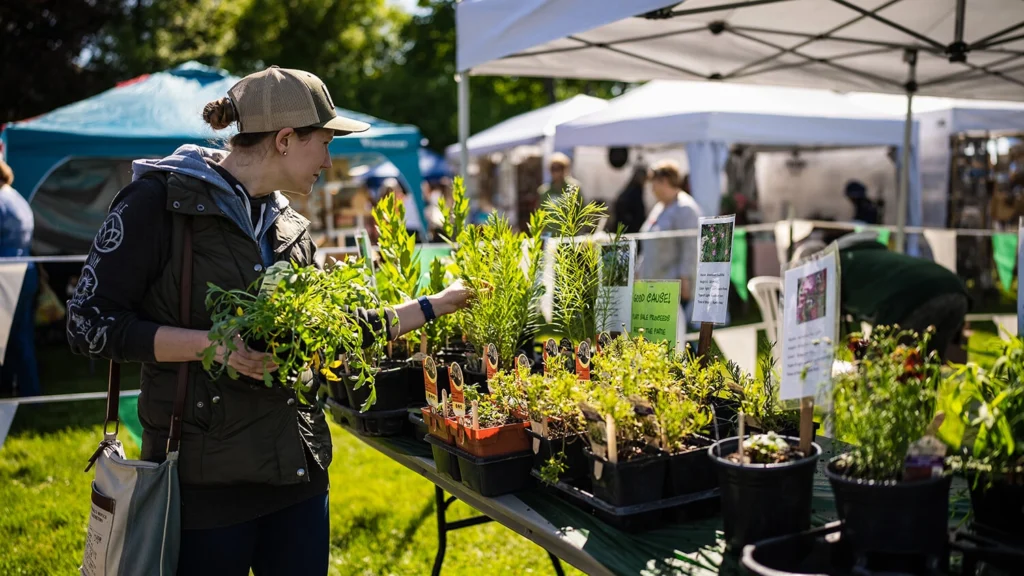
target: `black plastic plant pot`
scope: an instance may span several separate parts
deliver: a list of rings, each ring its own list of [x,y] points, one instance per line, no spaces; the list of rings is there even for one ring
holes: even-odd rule
[[[588,459],[584,451],[585,441],[582,436],[578,435],[548,439],[528,428],[526,432],[530,438],[533,451],[533,468],[539,472],[553,455],[564,451],[564,462],[567,469],[559,476],[559,480],[573,482],[589,477],[590,468]]]
[[[412,425],[413,429],[413,439],[421,440],[429,434],[429,428],[423,417],[422,412],[419,408],[408,408],[407,411],[409,421]]]
[[[689,451],[668,455],[666,491],[666,498],[710,490],[718,486],[718,479],[712,462],[707,457],[707,447],[713,442],[702,438],[696,438],[691,441],[692,447]]]
[[[454,451],[457,449],[430,435],[427,435],[423,438],[431,445],[432,453],[436,469],[439,474],[446,476],[455,481],[461,481],[461,473],[458,461]]]
[[[738,437],[732,437],[716,443],[705,452],[717,471],[725,538],[728,547],[739,553],[743,546],[761,540],[804,531],[810,527],[811,506],[814,473],[822,447],[812,442],[812,454],[799,460],[776,464],[758,464],[740,465],[725,458],[738,450]],[[799,438],[785,437],[792,446],[799,446]]]
[[[376,401],[369,409],[369,411],[392,411],[406,408],[408,404],[408,391],[403,364],[383,367],[374,375],[374,385],[376,389]],[[348,377],[344,381],[349,400],[349,405],[358,411],[370,396],[370,386],[366,383],[358,389],[354,388],[355,377]]]
[[[664,494],[668,458],[661,452],[647,453],[625,462],[613,463],[604,458],[592,453],[588,447],[583,450],[588,460],[593,496],[615,507],[629,506],[661,500]]]
[[[456,448],[452,448],[457,456],[462,484],[485,497],[494,497],[519,491],[527,487],[532,482],[531,471],[533,460],[531,451],[486,458],[479,458]]]
[[[847,477],[834,471],[838,457],[831,460],[824,470],[831,485],[839,518],[844,521],[843,534],[855,555],[888,554],[915,555],[931,557],[944,557],[948,552],[949,495],[951,475],[947,474],[937,478],[907,482],[878,482]]]
[[[1024,486],[1019,479],[1015,482],[1008,481],[1005,477],[971,474],[967,478],[974,517],[973,522],[1000,535],[1008,536],[1019,541],[1024,540]]]
[[[427,404],[426,400],[422,362],[418,362],[411,360],[406,360],[404,370],[406,381],[408,402],[410,406],[424,406]]]

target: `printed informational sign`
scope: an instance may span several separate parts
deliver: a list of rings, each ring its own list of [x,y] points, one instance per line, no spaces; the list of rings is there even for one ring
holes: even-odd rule
[[[422,362],[424,377],[424,381],[426,400],[431,407],[438,407],[437,372],[436,364],[432,358],[428,356]]]
[[[782,360],[781,399],[786,400],[816,396],[821,386],[831,382],[835,343],[838,337],[839,321],[839,278],[838,249],[833,243],[825,250],[806,260],[790,265],[784,273],[784,303],[782,311]]]
[[[674,348],[676,340],[677,319],[680,312],[680,280],[662,281],[639,280],[634,283],[633,288],[631,320],[632,332],[643,329],[645,338],[654,342],[668,341],[670,348]]]
[[[598,331],[621,332],[631,330],[631,302],[636,254],[636,241],[628,240],[615,244],[605,244],[598,247],[601,255],[599,270],[600,279],[597,302],[598,318]]]
[[[698,259],[692,321],[697,322],[708,322],[722,324],[726,322],[730,283],[734,225],[735,215],[699,219]]]

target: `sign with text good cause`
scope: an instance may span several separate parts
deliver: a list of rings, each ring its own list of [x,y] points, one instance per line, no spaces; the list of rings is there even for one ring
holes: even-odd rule
[[[837,248],[834,244],[809,259],[790,265],[784,273],[784,293],[782,315],[782,373],[780,398],[784,400],[815,396],[821,387],[831,382],[834,347],[838,336],[839,318],[839,261]]]
[[[677,319],[680,312],[680,280],[661,281],[637,280],[633,285],[633,291],[631,315],[631,324],[633,333],[643,328],[645,337],[653,342],[668,341],[670,349],[675,346],[676,338]]]
[[[732,255],[735,215],[699,219],[698,260],[692,321],[724,324],[726,320],[730,285]]]

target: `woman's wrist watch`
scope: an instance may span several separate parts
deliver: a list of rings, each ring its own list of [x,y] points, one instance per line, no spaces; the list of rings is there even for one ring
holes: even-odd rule
[[[417,300],[422,311],[424,315],[426,322],[429,322],[435,319],[436,317],[433,307],[429,300],[427,296],[420,296]]]

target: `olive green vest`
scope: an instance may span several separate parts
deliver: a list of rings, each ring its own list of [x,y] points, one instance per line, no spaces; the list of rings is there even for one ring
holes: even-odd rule
[[[199,361],[189,362],[189,383],[183,418],[180,451],[180,483],[194,485],[224,485],[242,483],[282,485],[309,481],[308,467],[319,465],[326,470],[332,456],[330,433],[322,410],[316,404],[303,406],[293,392],[276,385],[272,389],[249,377],[210,379]],[[216,206],[211,185],[194,178],[172,173],[161,173],[158,177],[166,180],[166,209],[173,214],[170,262],[150,285],[142,303],[143,316],[162,325],[179,326],[179,292],[185,218],[193,218],[193,279],[190,328],[206,330],[212,325],[205,303],[208,282],[225,289],[245,289],[260,277],[263,267],[259,246]],[[160,461],[164,458],[176,385],[177,363],[153,362],[142,364],[139,415],[143,430],[142,457],[147,460]],[[312,264],[314,247],[307,229],[309,221],[287,206],[268,231],[276,261],[290,260],[302,265]],[[307,461],[303,445],[307,446],[316,461]]]

